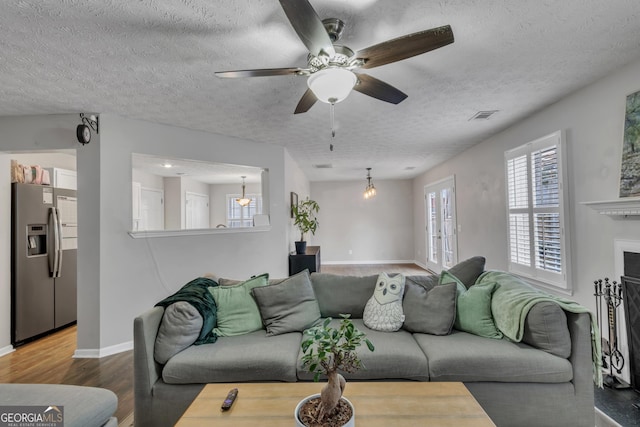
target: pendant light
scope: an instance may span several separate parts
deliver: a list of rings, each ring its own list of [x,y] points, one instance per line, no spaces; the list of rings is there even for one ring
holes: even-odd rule
[[[245,180],[246,176],[241,176],[242,180],[242,196],[241,198],[237,198],[236,201],[240,206],[245,207],[251,203],[251,199],[245,197]]]
[[[364,198],[366,199],[370,199],[376,196],[377,192],[371,180],[370,172],[371,168],[367,168],[367,186],[364,192]]]

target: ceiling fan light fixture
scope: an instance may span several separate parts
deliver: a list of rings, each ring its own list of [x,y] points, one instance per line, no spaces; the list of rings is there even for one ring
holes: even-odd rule
[[[330,67],[318,71],[310,76],[307,81],[308,86],[313,92],[317,99],[324,103],[333,104],[340,102],[348,96],[358,80],[354,72],[342,68]]]

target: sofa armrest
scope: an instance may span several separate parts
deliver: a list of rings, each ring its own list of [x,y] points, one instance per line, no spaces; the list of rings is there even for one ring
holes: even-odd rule
[[[153,386],[161,376],[162,370],[162,366],[154,360],[154,348],[156,337],[164,312],[164,308],[160,307],[154,307],[134,319],[134,383],[136,411],[138,405],[151,395]]]
[[[565,312],[567,317],[567,322],[571,338],[572,350],[569,359],[572,365],[573,371],[573,381],[575,394],[581,409],[593,414],[593,421],[588,425],[594,425],[595,421],[594,398],[594,389],[593,372],[594,366],[592,358],[591,337],[591,321],[589,313],[577,313]]]

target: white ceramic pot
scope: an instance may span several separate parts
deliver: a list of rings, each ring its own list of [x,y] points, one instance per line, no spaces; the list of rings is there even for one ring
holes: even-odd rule
[[[314,398],[320,397],[320,393],[308,396],[300,401],[297,405],[294,411],[294,418],[296,427],[305,427],[305,425],[299,420],[298,415],[300,409],[304,404],[306,402]],[[352,410],[352,418],[342,427],[355,427],[355,409],[352,403],[348,399],[343,396],[342,399],[348,403]]]

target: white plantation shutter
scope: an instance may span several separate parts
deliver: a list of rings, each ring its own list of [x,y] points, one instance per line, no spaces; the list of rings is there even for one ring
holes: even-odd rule
[[[563,144],[561,131],[550,135],[509,151],[505,153],[505,165],[508,203],[509,271],[535,279],[566,291],[570,291],[570,283],[568,279],[568,247],[568,233],[564,225],[564,215],[566,198],[563,189]]]

